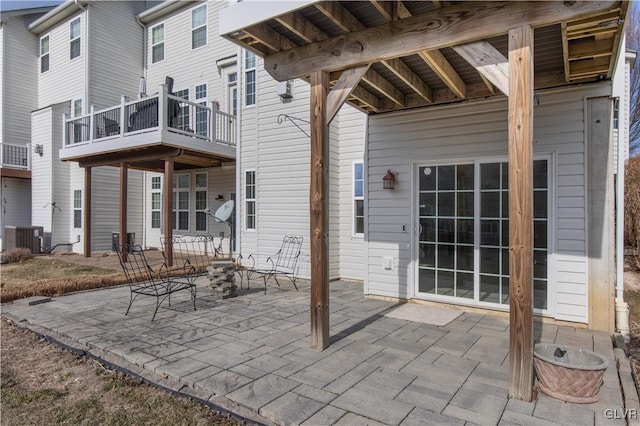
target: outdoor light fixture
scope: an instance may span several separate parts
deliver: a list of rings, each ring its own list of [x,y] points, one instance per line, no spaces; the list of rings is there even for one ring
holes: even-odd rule
[[[388,169],[386,174],[383,178],[383,189],[393,189],[395,188],[395,184],[396,176],[390,169]]]
[[[34,153],[39,154],[41,156],[43,156],[43,145],[41,144],[36,144],[34,147]]]
[[[224,196],[221,194],[220,194],[214,199],[219,201],[224,199]]]

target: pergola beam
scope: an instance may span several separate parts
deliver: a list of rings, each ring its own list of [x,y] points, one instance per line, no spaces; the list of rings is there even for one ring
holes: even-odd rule
[[[489,43],[485,41],[481,41],[452,47],[452,48],[482,75],[506,95],[509,96],[509,74],[508,59],[503,55]]]
[[[327,39],[328,37],[324,32],[298,12],[294,12],[275,18],[277,21],[299,37],[309,43],[320,41]]]
[[[343,104],[351,94],[367,71],[369,67],[369,65],[359,67],[344,71],[336,84],[328,95],[326,103],[326,125],[329,125]]]
[[[295,48],[297,45],[285,37],[280,35],[265,24],[256,24],[248,28],[244,29],[245,32],[265,46],[276,52]]]
[[[615,7],[618,3],[612,0],[596,2],[585,1],[567,2],[466,2],[445,8],[438,9],[381,25],[332,37],[326,40],[265,56],[265,69],[278,81],[307,76],[316,70],[338,70],[414,54],[420,51],[438,49],[472,42],[500,35],[525,23],[534,28],[583,17],[592,13],[605,12]],[[315,7],[336,10],[345,9],[336,3],[327,2]],[[346,26],[345,31],[352,31],[356,26]]]

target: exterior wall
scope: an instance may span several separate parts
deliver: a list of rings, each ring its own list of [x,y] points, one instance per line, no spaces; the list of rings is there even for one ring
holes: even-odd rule
[[[6,23],[0,23],[0,145],[4,140],[4,127],[6,122],[4,118],[4,109],[5,79],[6,74],[4,70],[6,61],[4,57],[6,52],[5,39]]]
[[[97,110],[118,104],[122,95],[134,98],[138,95],[140,77],[143,77],[143,30],[136,20],[136,16],[145,9],[145,1],[123,1],[109,2],[91,2],[88,6],[90,32],[89,39],[89,58],[90,66],[89,71],[91,83],[89,87],[89,100],[86,104],[86,109],[92,103]]]
[[[70,232],[68,214],[72,209],[69,196],[70,178],[70,163],[60,162],[58,153],[62,145],[62,118],[64,114],[69,112],[69,103],[62,103],[32,112],[32,144],[42,144],[44,147],[42,156],[34,155],[32,161],[32,216],[31,225],[36,226],[43,226],[45,235],[45,247],[63,243],[69,243]],[[51,208],[54,201],[57,208]]]
[[[2,224],[2,231],[0,235],[4,237],[4,226],[31,226],[31,183],[29,179],[24,179],[5,177],[0,178],[0,198],[1,202],[0,211],[0,224]],[[3,249],[4,245],[0,244]]]
[[[2,106],[0,112],[0,125],[2,129],[0,142],[15,144],[30,144],[30,112],[36,108],[37,101],[38,39],[28,31],[27,25],[40,15],[14,16],[2,24],[2,51],[0,55],[2,62],[0,69],[3,68],[1,80],[2,84],[0,96]]]
[[[146,80],[148,93],[155,93],[158,89],[158,85],[164,83],[166,76],[171,76],[174,80],[173,92],[189,88],[189,100],[195,100],[195,86],[206,83],[207,89],[208,101],[220,100],[224,97],[221,71],[217,65],[217,61],[233,55],[237,53],[238,48],[218,35],[218,17],[220,9],[226,6],[226,2],[207,2],[207,44],[195,50],[191,49],[191,11],[196,7],[201,7],[202,3],[197,3],[192,7],[185,8],[164,19],[147,25],[147,44],[146,48],[147,62],[147,71]],[[152,64],[152,27],[164,22],[164,37],[165,43],[164,60]]]
[[[412,180],[415,164],[421,161],[427,163],[439,160],[467,160],[486,157],[507,157],[507,104],[505,100],[488,101],[369,117],[369,125],[366,176],[368,182],[366,212],[368,219],[366,226],[367,247],[365,256],[368,261],[365,292],[369,294],[412,299],[415,263],[413,251],[417,230],[417,216],[411,213],[416,191]],[[603,84],[591,87],[542,92],[539,106],[534,109],[534,154],[550,153],[554,165],[550,187],[553,199],[550,210],[550,218],[554,218],[549,246],[549,284],[551,295],[549,313],[557,319],[579,322],[588,322],[588,312],[587,203],[586,168],[587,160],[585,110],[585,98],[610,95],[610,85]],[[396,190],[383,191],[380,180],[388,168],[397,173]],[[392,257],[395,262],[391,271],[382,267],[383,257]],[[408,232],[401,232],[401,225],[408,225]]]

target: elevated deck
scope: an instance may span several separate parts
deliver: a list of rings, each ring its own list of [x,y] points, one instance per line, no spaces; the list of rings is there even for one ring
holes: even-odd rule
[[[121,162],[130,163],[132,167],[147,170],[163,170],[162,156],[170,156],[175,158],[176,169],[215,166],[235,160],[237,134],[235,117],[220,110],[214,101],[209,106],[204,102],[194,102],[169,94],[165,85],[160,85],[158,93],[131,101],[124,97],[119,105],[100,110],[92,109],[90,113],[82,116],[64,119],[64,145],[60,152],[60,159],[66,161],[78,161],[81,166],[114,165]]]

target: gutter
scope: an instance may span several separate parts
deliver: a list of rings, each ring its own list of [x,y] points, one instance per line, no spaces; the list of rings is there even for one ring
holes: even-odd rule
[[[78,0],[68,0],[68,1],[52,9],[52,10],[33,22],[28,27],[29,31],[37,35],[38,35],[50,29],[57,24],[63,21],[75,13],[81,8],[79,5]],[[89,2],[85,0],[81,0],[85,5]]]

